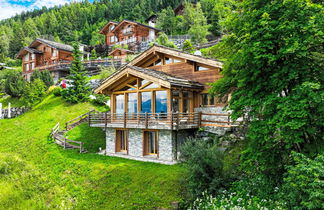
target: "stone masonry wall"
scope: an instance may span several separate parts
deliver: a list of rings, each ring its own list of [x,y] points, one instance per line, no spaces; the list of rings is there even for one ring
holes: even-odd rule
[[[115,153],[115,129],[111,128],[107,128],[106,131],[106,152],[109,153]]]
[[[129,129],[128,140],[128,154],[132,156],[141,157],[143,156],[143,145],[142,141],[143,141],[142,135],[142,130],[140,129]]]
[[[10,113],[11,117],[10,118],[14,118],[19,116],[23,114],[29,110],[30,110],[30,108],[24,107],[19,107],[17,108],[12,108],[10,109]],[[7,119],[9,118],[8,114],[8,110],[9,111],[6,107],[6,109],[2,109],[2,111],[0,108],[0,119]]]
[[[159,159],[163,160],[167,160],[170,161],[174,160],[173,144],[172,131],[168,130],[160,130],[159,133]]]

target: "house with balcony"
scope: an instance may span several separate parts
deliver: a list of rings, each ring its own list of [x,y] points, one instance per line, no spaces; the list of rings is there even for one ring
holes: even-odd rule
[[[60,78],[65,77],[69,74],[69,70],[73,59],[72,52],[73,54],[73,47],[69,45],[64,44],[48,40],[39,38],[37,38],[28,46],[21,49],[18,53],[16,57],[22,60],[22,74],[28,82],[34,70],[49,70],[55,82]],[[80,45],[80,50],[83,55],[83,64],[89,75],[100,74],[100,66],[113,66],[117,68],[121,66],[121,59],[110,59],[94,60],[90,60],[90,53],[84,50],[85,45]]]
[[[111,111],[106,113],[92,112],[89,117],[90,126],[104,128],[106,132],[106,148],[105,152],[107,155],[165,163],[174,163],[178,160],[179,148],[188,137],[192,136],[201,127],[212,128],[229,128],[233,126],[226,112],[222,111],[224,104],[207,94],[210,84],[221,78],[222,63],[216,60],[186,53],[175,49],[154,45],[106,79],[94,92],[110,96]]]
[[[152,26],[143,24],[138,22],[128,20],[124,20],[120,22],[109,21],[101,30],[100,33],[105,35],[105,41],[106,45],[110,46],[117,45],[129,45],[131,50],[136,50],[136,45],[137,45],[143,42],[147,42],[152,41],[156,39],[160,30]]]

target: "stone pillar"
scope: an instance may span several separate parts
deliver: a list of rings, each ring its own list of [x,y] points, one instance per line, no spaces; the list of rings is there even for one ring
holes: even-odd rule
[[[3,116],[2,115],[2,103],[0,103],[0,118],[1,120]]]
[[[11,117],[11,103],[8,103],[8,119],[12,118]]]

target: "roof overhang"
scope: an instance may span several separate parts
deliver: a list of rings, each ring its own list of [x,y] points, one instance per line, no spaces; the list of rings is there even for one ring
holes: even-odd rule
[[[109,25],[113,24],[114,25],[118,25],[118,22],[110,21],[100,30],[100,32],[98,33],[104,34],[108,31],[106,30],[109,26]]]
[[[37,51],[39,50],[32,49],[28,47],[24,47],[17,53],[16,58],[19,59],[21,58],[28,53],[42,54],[44,52]]]
[[[135,77],[149,81],[157,84],[166,88],[170,89],[174,87],[201,90],[205,87],[202,84],[195,82],[182,79],[173,77],[163,72],[155,71],[157,70],[138,68],[140,67],[126,66],[125,67],[119,70],[114,73],[109,77],[97,88],[93,91],[96,93],[108,92],[108,93],[112,91],[113,90],[109,87],[113,87],[115,83],[118,83],[122,78],[129,77]],[[159,74],[162,75],[166,75],[165,79],[160,78],[162,77],[154,76],[154,72]],[[177,85],[177,80],[183,82],[178,84]],[[182,81],[188,81],[187,85]],[[170,80],[170,77],[174,78]],[[147,73],[143,72],[146,71]],[[192,84],[189,83],[191,82]]]
[[[135,54],[135,52],[130,50],[119,48],[117,48],[115,49],[107,55],[110,56],[114,54],[115,52],[119,51],[126,52],[128,54]]]

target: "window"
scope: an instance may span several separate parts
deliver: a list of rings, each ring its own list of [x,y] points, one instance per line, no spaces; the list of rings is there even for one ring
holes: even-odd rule
[[[154,83],[153,83],[149,85],[142,89],[148,89],[159,88],[159,85],[158,85]]]
[[[133,114],[133,113],[137,113],[137,93],[129,93],[128,96],[128,113]]]
[[[172,63],[172,59],[167,57],[165,57],[165,64],[171,64]]]
[[[174,58],[167,57],[163,58],[165,59],[165,64],[168,65],[166,64],[179,63],[184,61],[179,59]]]
[[[183,101],[183,111],[181,112],[185,113],[188,113],[190,110],[190,96],[189,92],[184,92],[182,93]]]
[[[123,153],[127,152],[128,148],[128,131],[126,130],[116,130],[116,138],[115,142],[116,146],[116,152],[125,152]]]
[[[208,105],[208,94],[203,94],[201,95],[202,97],[202,105]]]
[[[143,136],[144,134],[144,142],[143,147],[144,145],[143,151],[143,155],[157,155],[158,153],[158,132],[156,131],[144,131]]]
[[[155,104],[156,108],[155,106],[156,113],[167,113],[167,92],[165,91],[156,91]]]
[[[117,37],[115,36],[110,36],[110,42],[112,43],[117,41]]]
[[[116,112],[117,114],[121,114],[124,113],[124,102],[125,104],[124,99],[124,95],[117,95],[116,98]]]
[[[157,59],[159,60],[155,61],[154,65],[157,66],[162,65],[162,60],[161,59]]]
[[[175,112],[179,112],[180,110],[179,104],[180,96],[180,92],[178,91],[173,91],[172,94],[172,111]]]
[[[151,113],[152,111],[152,106],[151,108],[152,100],[152,92],[142,92],[141,95],[141,102],[142,100],[141,107],[141,112],[144,113]]]
[[[210,70],[210,68],[198,65],[196,65],[196,71],[201,71]]]
[[[110,31],[112,31],[115,27],[115,25],[111,25],[110,27]]]

